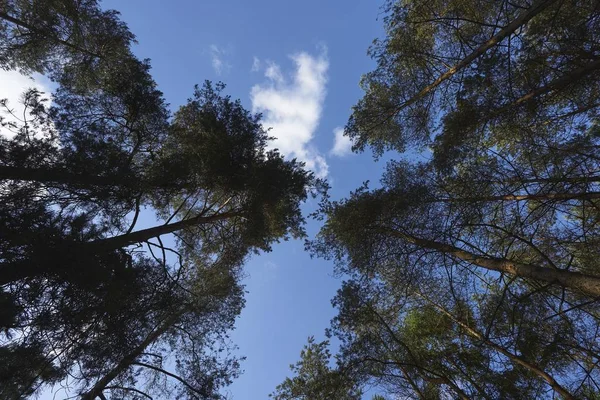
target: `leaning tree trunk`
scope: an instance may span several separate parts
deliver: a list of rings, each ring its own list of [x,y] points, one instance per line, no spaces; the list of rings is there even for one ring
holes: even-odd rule
[[[522,263],[502,258],[497,258],[478,255],[454,246],[444,243],[417,237],[412,235],[388,228],[385,232],[423,248],[429,249],[448,254],[456,258],[470,263],[486,269],[509,274],[517,277],[531,279],[538,281],[554,284],[577,291],[592,297],[600,297],[600,277],[581,273],[554,269]]]
[[[445,81],[453,77],[454,75],[470,65],[478,58],[485,54],[488,50],[497,45],[503,40],[551,5],[557,0],[541,0],[534,3],[530,8],[523,11],[518,17],[492,37],[481,45],[471,53],[446,71],[430,84],[425,87],[407,101],[403,103],[397,108],[396,112],[413,104],[426,96]]]

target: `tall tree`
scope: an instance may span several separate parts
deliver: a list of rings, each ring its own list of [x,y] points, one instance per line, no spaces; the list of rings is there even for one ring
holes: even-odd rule
[[[0,315],[1,397],[17,399],[36,394],[40,388],[68,377],[75,391],[85,398],[137,398],[155,393],[192,398],[221,398],[220,389],[239,373],[239,361],[226,351],[231,348],[226,335],[243,305],[240,268],[250,253],[269,250],[273,242],[283,238],[304,235],[300,204],[317,182],[298,162],[285,160],[277,151],[266,151],[268,136],[257,117],[223,94],[224,84],[197,86],[192,98],[172,116],[151,77],[149,62],[135,59],[127,48],[133,37],[114,12],[100,11],[95,1],[56,1],[41,6],[39,2],[4,1],[0,20],[2,67],[46,73],[59,84],[49,108],[34,89],[25,93],[26,118],[6,124],[15,136],[0,138]],[[137,228],[144,208],[156,212],[156,226]]]
[[[89,358],[88,365],[95,366],[81,375],[83,388],[93,384],[87,397],[99,396],[136,366],[160,372],[165,371],[154,362],[143,361],[146,348],[157,346],[176,325],[200,344],[206,344],[207,335],[216,335],[231,325],[240,307],[239,299],[232,305],[207,315],[204,307],[193,299],[210,296],[212,287],[202,282],[205,277],[194,272],[194,268],[210,268],[217,256],[219,269],[235,271],[250,251],[269,250],[272,242],[282,237],[303,235],[299,204],[306,196],[313,178],[295,161],[286,161],[276,152],[265,150],[267,136],[256,116],[251,116],[240,104],[222,96],[208,84],[176,114],[165,139],[145,163],[149,165],[138,177],[139,185],[129,186],[130,176],[116,169],[106,198],[84,195],[99,188],[105,190],[107,186],[83,182],[37,180],[31,177],[24,181],[8,180],[13,189],[8,191],[3,246],[1,276],[8,304],[14,304],[15,314],[7,316],[7,328],[14,339],[9,346],[19,349],[27,344],[23,339],[42,343],[45,352],[52,348],[62,348],[67,337],[72,344],[62,352],[62,359],[49,362],[48,368],[56,366],[66,373],[80,357]],[[137,306],[152,313],[117,308],[118,327],[113,324],[97,333],[99,338],[84,335],[93,323],[99,328],[108,323],[104,296],[116,296],[111,301]],[[214,374],[218,379],[203,390],[182,379],[187,391],[201,397],[201,390],[213,396],[223,382],[228,382],[235,369],[227,374],[209,370],[193,379]],[[153,207],[164,221],[155,227],[135,230],[137,215],[144,204]],[[103,346],[96,350],[89,341],[116,344],[105,335],[124,336],[123,351],[138,348],[137,352],[122,355],[114,349],[110,354]],[[146,245],[163,256],[147,261],[134,253],[132,245]],[[84,151],[90,147],[82,146],[80,150],[62,146],[57,159],[69,166],[72,151]],[[210,366],[199,351],[183,370]],[[170,281],[179,276],[157,300],[155,278]],[[163,247],[160,236],[176,234],[177,248]],[[124,225],[114,214],[134,213],[132,224]],[[184,287],[193,297],[176,302],[178,287]],[[180,354],[189,355],[185,338],[178,342]],[[52,323],[45,322],[46,313],[59,309]],[[121,290],[129,285],[140,285],[141,292]],[[176,256],[177,263],[168,262],[166,251]],[[115,209],[114,200],[125,201],[120,209]],[[164,174],[169,174],[172,182],[164,186]],[[159,268],[152,276],[146,268]],[[38,201],[35,196],[41,189],[44,193]],[[95,384],[92,377],[104,374]],[[159,324],[143,336],[145,331],[154,324]],[[115,193],[132,196],[114,198]],[[43,172],[43,163],[34,169]],[[235,301],[224,297],[225,304]],[[28,229],[35,220],[36,229]],[[127,332],[137,332],[132,339]],[[204,330],[212,324],[212,332]]]
[[[335,301],[341,311],[332,324],[334,332],[341,340],[340,363],[367,382],[391,393],[412,398],[432,399],[441,398],[511,398],[593,398],[598,371],[594,367],[597,354],[592,333],[579,330],[583,321],[587,321],[586,328],[593,330],[598,322],[586,315],[588,309],[564,313],[552,307],[559,305],[543,293],[523,291],[510,280],[499,280],[483,294],[474,298],[464,297],[472,294],[464,288],[464,282],[470,278],[466,273],[449,267],[448,272],[458,283],[446,291],[432,283],[430,279],[414,279],[409,283],[390,276],[384,284],[363,280],[353,280],[344,284]]]
[[[327,219],[318,237],[307,246],[316,254],[336,261],[340,273],[349,278],[335,300],[340,312],[332,328],[343,343],[339,361],[363,380],[381,386],[393,394],[421,398],[596,398],[599,392],[597,358],[600,286],[598,212],[598,92],[600,80],[600,9],[597,1],[479,1],[461,0],[421,1],[387,1],[386,38],[376,41],[369,52],[377,60],[377,68],[363,77],[364,96],[355,107],[344,133],[354,140],[354,150],[372,149],[377,157],[388,149],[404,153],[404,158],[390,163],[378,189],[362,187],[340,202],[325,202],[320,215]]]
[[[356,139],[355,149],[363,149],[369,144],[378,155],[385,149],[406,150],[407,146],[435,144],[435,158],[448,169],[472,146],[478,144],[487,147],[522,138],[524,131],[535,131],[538,137],[553,138],[558,131],[567,132],[566,126],[577,127],[576,121],[593,118],[597,115],[598,55],[598,10],[596,1],[559,2],[550,0],[509,2],[442,0],[433,2],[386,2],[386,24],[387,38],[375,42],[369,52],[378,62],[378,68],[363,77],[364,98],[354,107],[353,114],[346,128],[346,134]],[[551,121],[556,127],[544,125],[543,121]],[[569,134],[578,134],[576,129]]]

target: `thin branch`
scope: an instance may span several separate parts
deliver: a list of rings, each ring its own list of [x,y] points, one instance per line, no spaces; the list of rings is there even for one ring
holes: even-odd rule
[[[126,233],[128,234],[132,232],[137,222],[139,216],[140,210],[140,206],[142,194],[141,194],[136,197],[135,204],[135,212],[134,217],[130,226]]]
[[[151,400],[154,400],[151,396],[144,392],[135,388],[130,387],[116,386],[109,386],[105,387],[105,390],[119,390],[132,391],[142,395],[147,398]]]
[[[203,397],[203,394],[182,378],[174,374],[159,367],[148,364],[141,362],[136,361],[131,365],[136,365],[157,371],[175,379],[181,383],[193,392]]]

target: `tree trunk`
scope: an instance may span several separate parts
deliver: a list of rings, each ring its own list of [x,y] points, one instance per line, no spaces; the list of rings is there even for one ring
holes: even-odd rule
[[[594,175],[584,176],[562,177],[536,178],[517,180],[510,183],[583,183],[600,182],[600,176]]]
[[[142,243],[152,238],[171,233],[187,228],[202,224],[211,223],[235,217],[241,214],[237,212],[224,212],[219,214],[208,216],[201,215],[181,221],[169,224],[161,225],[146,229],[95,241],[86,243],[66,243],[60,249],[52,248],[45,252],[45,256],[50,259],[80,252],[108,252],[128,246],[137,243]],[[0,286],[28,278],[59,271],[48,270],[47,263],[43,260],[27,260],[16,263],[11,263],[6,265],[0,264]],[[85,264],[80,266],[85,269]]]
[[[95,241],[83,245],[93,249],[112,250],[129,246],[138,243],[142,243],[152,238],[171,233],[197,225],[215,222],[235,217],[241,214],[237,212],[223,212],[223,213],[207,216],[200,215],[180,221],[168,224],[153,227],[146,229]]]
[[[60,169],[44,169],[4,166],[0,166],[0,180],[31,181],[45,183],[52,183],[67,184],[81,186],[113,186],[117,185],[117,179],[112,177],[107,177],[92,175],[76,174]],[[136,182],[130,181],[131,185]]]
[[[538,281],[559,285],[595,298],[600,296],[600,277],[570,271],[552,269],[518,262],[500,258],[496,258],[478,255],[448,244],[443,243],[421,238],[395,230],[388,229],[385,231],[395,236],[421,247],[434,250],[451,255],[459,259],[486,269],[509,274],[517,277],[531,279]]]
[[[599,69],[600,69],[600,59],[583,66],[563,76],[552,81],[546,85],[538,88],[530,92],[511,103],[503,106],[490,113],[485,120],[491,119],[513,108],[514,107],[527,102],[541,95],[547,94],[552,91],[559,90],[579,80],[589,74]]]
[[[463,197],[456,198],[438,199],[429,202],[441,202],[445,203],[458,202],[479,202],[502,201],[536,200],[571,200],[575,199],[586,200],[596,199],[600,198],[600,192],[583,192],[579,193],[543,193],[535,194],[513,195],[483,196]]]
[[[555,0],[541,0],[534,3],[529,9],[525,10],[513,21],[501,30],[499,32],[441,75],[434,81],[408,100],[402,104],[396,109],[395,113],[399,112],[400,110],[413,104],[426,96],[439,85],[469,65],[475,60],[487,52],[491,48],[495,46],[548,7],[557,1]]]

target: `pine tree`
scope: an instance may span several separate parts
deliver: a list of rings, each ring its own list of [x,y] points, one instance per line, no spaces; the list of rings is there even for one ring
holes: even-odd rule
[[[223,94],[224,84],[198,86],[187,103],[172,115],[151,76],[149,62],[135,59],[128,47],[133,37],[114,11],[101,11],[95,2],[56,1],[41,6],[39,2],[8,1],[0,14],[1,67],[46,73],[59,85],[49,107],[36,89],[25,92],[26,120],[5,123],[15,136],[0,138],[0,328],[0,381],[0,397],[11,399],[35,395],[43,387],[68,377],[73,390],[84,398],[137,398],[155,393],[168,397],[221,398],[220,389],[239,374],[239,361],[233,354],[227,335],[243,305],[243,290],[239,282],[243,263],[253,252],[268,251],[276,240],[304,235],[300,205],[317,183],[300,162],[286,160],[276,151],[266,150],[268,136],[258,117],[245,110],[240,103]],[[154,211],[157,223],[151,228],[137,228],[143,210]]]
[[[340,274],[349,278],[335,300],[340,312],[332,327],[343,343],[339,362],[354,367],[359,380],[383,387],[390,392],[418,398],[597,398],[597,377],[600,276],[598,246],[598,139],[599,31],[600,16],[597,1],[436,1],[391,1],[386,3],[386,38],[375,41],[369,52],[377,62],[377,68],[363,77],[364,96],[356,105],[344,133],[354,140],[354,150],[372,149],[376,157],[388,150],[404,153],[402,159],[390,162],[378,189],[359,188],[344,200],[324,203],[320,215],[327,220],[317,238],[308,245],[313,253],[335,261]]]

